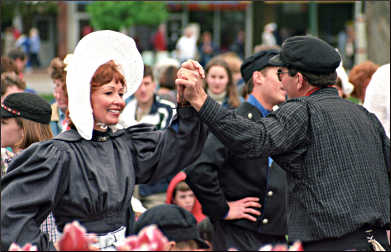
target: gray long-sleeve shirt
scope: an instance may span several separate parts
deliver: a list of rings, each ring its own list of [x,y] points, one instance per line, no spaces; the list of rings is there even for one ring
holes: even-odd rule
[[[314,92],[311,96],[292,99],[281,105],[278,110],[254,123],[232,111],[225,110],[209,97],[199,112],[200,117],[208,126],[210,131],[239,157],[255,158],[263,156],[269,156],[287,171],[289,192],[288,201],[288,234],[289,240],[313,241],[340,236],[354,231],[366,224],[382,227],[390,226],[390,185],[389,181],[390,161],[390,141],[377,118],[362,107],[340,98],[335,88],[325,88]]]

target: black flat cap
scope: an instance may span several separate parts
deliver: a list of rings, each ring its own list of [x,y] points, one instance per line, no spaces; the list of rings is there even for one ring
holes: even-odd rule
[[[304,71],[321,74],[326,74],[334,72],[339,65],[341,60],[340,56],[334,48],[324,41],[318,38],[311,36],[293,36],[284,41],[280,54],[270,59],[270,63],[274,64],[278,64]]]
[[[250,80],[254,71],[258,71],[263,69],[268,66],[281,66],[281,64],[274,63],[270,63],[269,61],[273,56],[277,55],[280,51],[276,49],[270,49],[268,50],[264,50],[260,51],[249,57],[245,59],[240,68],[241,73],[243,78],[246,83]]]
[[[42,98],[36,94],[28,93],[20,92],[22,93],[15,93],[11,94],[6,97],[1,105],[1,118],[21,117],[27,119],[40,123],[49,124],[51,117],[52,110],[50,104]]]
[[[201,238],[199,232],[197,228],[197,222],[195,218],[191,213],[184,209],[176,205],[172,204],[163,204],[151,208],[146,211],[140,216],[135,224],[135,232],[138,233],[145,227],[154,224],[156,224],[163,234],[167,237],[169,241],[173,241],[178,242],[182,241],[195,240],[198,244],[200,248],[210,248]]]

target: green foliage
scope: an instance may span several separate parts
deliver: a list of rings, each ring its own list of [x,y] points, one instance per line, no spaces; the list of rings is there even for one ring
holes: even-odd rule
[[[22,18],[23,24],[27,29],[31,28],[32,24],[31,23],[34,16],[41,15],[55,15],[57,12],[57,2],[39,1],[27,1],[3,0],[1,4],[1,18],[2,24],[11,25],[13,17],[16,15],[16,11],[17,9]]]
[[[16,6],[15,2],[14,1],[6,0],[5,1],[1,3],[1,19],[2,23],[11,24],[12,24],[12,21],[14,14]]]
[[[87,5],[87,11],[91,18],[91,23],[95,30],[104,29],[109,29],[118,31],[122,28],[127,28],[133,25],[157,25],[163,22],[167,19],[168,15],[166,8],[166,3],[162,2],[129,1],[131,2],[96,1]]]
[[[40,96],[48,102],[51,103],[54,99],[54,97],[52,93],[42,93],[44,94],[39,94],[39,96]]]

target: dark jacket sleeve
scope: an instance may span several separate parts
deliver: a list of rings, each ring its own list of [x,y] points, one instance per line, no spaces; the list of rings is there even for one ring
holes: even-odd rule
[[[229,209],[225,196],[220,186],[218,171],[223,168],[225,161],[228,155],[228,151],[224,146],[213,134],[209,134],[202,153],[198,159],[189,168],[185,169],[187,176],[185,181],[190,187],[202,205],[203,213],[214,219],[223,219],[228,211]]]
[[[1,179],[1,251],[7,250],[13,241],[20,246],[24,246],[28,242],[38,246],[38,250],[54,250],[53,242],[49,242],[47,234],[41,233],[40,226],[63,193],[68,183],[68,179],[66,170],[69,158],[65,151],[60,150],[48,142],[34,144],[16,156],[9,166],[8,173]]]
[[[189,106],[185,108],[178,108],[178,112],[170,127],[163,130],[137,130],[137,126],[128,128],[128,131],[132,131],[130,135],[131,137],[131,149],[134,156],[134,164],[136,172],[136,183],[141,184],[154,183],[167,176],[175,174],[189,165],[200,155],[203,145],[207,137],[207,128],[200,120],[195,110]],[[179,125],[177,129],[174,128],[173,124]]]
[[[290,151],[294,151],[297,146],[307,141],[308,130],[310,130],[309,123],[309,116],[307,104],[293,99],[281,106],[279,110],[273,112],[266,117],[254,122],[246,118],[241,116],[235,111],[230,111],[223,108],[211,98],[209,96],[199,112],[200,118],[208,127],[213,134],[238,157],[243,158],[257,158],[282,154]]]

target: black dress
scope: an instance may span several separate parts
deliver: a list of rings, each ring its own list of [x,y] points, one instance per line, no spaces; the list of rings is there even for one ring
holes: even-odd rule
[[[112,231],[124,226],[128,229],[127,236],[131,227],[130,206],[134,185],[140,183],[152,183],[168,175],[175,174],[195,160],[199,154],[207,135],[205,128],[192,108],[177,109],[180,120],[173,121],[179,125],[176,132],[172,126],[165,130],[157,131],[150,125],[143,124],[114,132],[110,131],[103,133],[94,131],[92,140],[85,140],[73,129],[61,134],[54,139],[34,144],[22,152],[11,163],[7,174],[1,181],[1,250],[7,250],[13,241],[22,246],[28,242],[37,245],[39,250],[54,250],[53,244],[48,241],[47,235],[41,232],[39,226],[51,210],[54,214],[59,231],[62,231],[66,223],[77,220],[86,228],[88,233],[95,233],[100,234]]]

